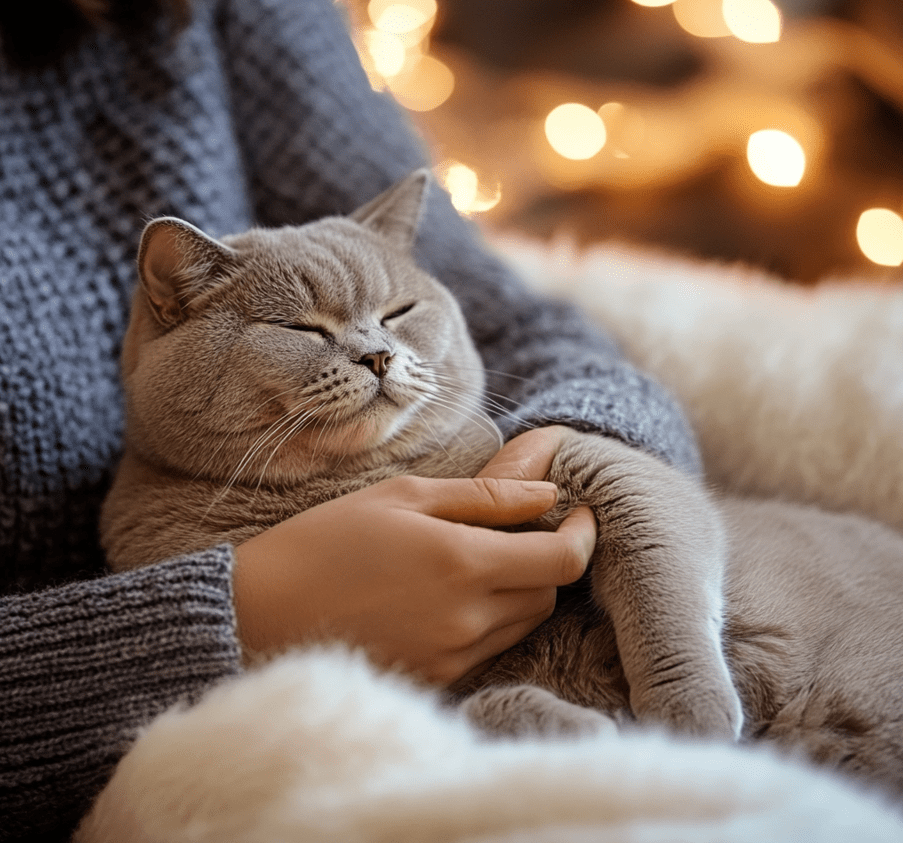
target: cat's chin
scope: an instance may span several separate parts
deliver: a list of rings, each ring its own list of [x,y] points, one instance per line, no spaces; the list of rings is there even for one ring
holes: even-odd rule
[[[359,456],[382,448],[397,438],[407,427],[417,411],[416,407],[412,406],[393,413],[378,413],[365,418],[355,418],[330,430],[327,437],[323,437],[322,450],[335,456],[346,457]]]

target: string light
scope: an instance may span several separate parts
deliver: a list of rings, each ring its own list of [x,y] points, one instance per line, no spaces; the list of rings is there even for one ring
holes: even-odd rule
[[[493,194],[488,195],[481,189],[477,173],[469,167],[457,161],[447,161],[438,167],[440,180],[448,191],[453,205],[460,213],[467,214],[481,213],[495,207],[501,199],[501,189],[497,186]]]
[[[432,110],[443,104],[451,95],[454,89],[454,75],[450,68],[440,60],[430,55],[421,55],[409,69],[389,80],[389,87],[395,99],[404,107],[412,111],[423,112]]]
[[[749,137],[747,148],[747,158],[752,171],[760,180],[769,185],[783,187],[794,187],[799,184],[805,171],[806,161],[805,153],[798,141],[788,134],[779,130],[768,129],[755,132]]]
[[[856,231],[858,244],[864,255],[874,263],[884,266],[900,266],[903,262],[903,218],[892,210],[884,208],[872,208],[862,213],[859,218]]]
[[[781,15],[779,9],[769,0],[723,0],[722,7],[723,18],[730,32],[740,40],[752,43],[772,43],[780,40],[781,30]]]
[[[388,87],[400,104],[411,111],[428,111],[441,105],[453,93],[455,81],[451,68],[429,53],[428,36],[437,16],[437,0],[371,0],[366,7],[374,28],[361,33],[357,44],[366,70],[377,90]],[[576,162],[594,158],[606,145],[610,153],[592,163],[596,177],[603,173],[613,179],[636,178],[653,165],[655,145],[661,135],[655,121],[656,109],[643,111],[652,122],[649,131],[636,108],[620,102],[608,102],[597,111],[577,102],[567,102],[551,110],[544,123],[546,141],[559,156]],[[708,39],[732,36],[750,44],[767,44],[781,40],[783,16],[773,0],[632,0],[640,7],[671,7],[676,23],[690,35]],[[754,175],[765,184],[788,189],[799,185],[807,171],[807,155],[799,141],[785,131],[766,129],[750,133],[746,147],[747,162]],[[887,208],[872,208],[860,214],[855,233],[861,252],[873,263],[885,266],[903,266],[903,217]],[[451,159],[437,166],[437,174],[450,194],[454,206],[461,214],[477,214],[494,208],[501,199],[501,186],[485,189],[474,169]],[[813,155],[819,150],[804,130],[801,135]],[[574,170],[574,178],[584,178],[590,170]],[[788,121],[777,118],[775,123],[788,125]]]
[[[548,115],[545,122],[545,130],[548,141],[554,150],[563,157],[574,160],[584,160],[593,157],[604,147],[607,137],[605,125],[599,114],[588,107],[578,103],[565,103],[555,108]]]
[[[371,0],[368,6],[368,14],[374,26],[381,31],[396,34],[412,32],[423,26],[432,22],[437,12],[436,0],[406,0],[402,3],[392,0]]]
[[[447,65],[435,57],[426,54],[424,45],[435,20],[437,9],[436,0],[370,0],[367,11],[374,28],[364,32],[358,46],[359,55],[373,87],[379,91],[388,87],[395,99],[404,107],[411,111],[423,112],[432,110],[443,104],[452,94],[455,82],[453,73]]]
[[[395,34],[374,30],[364,32],[364,42],[373,64],[373,68],[381,77],[386,78],[392,77],[400,73],[404,66],[407,58],[407,52],[403,43]]]
[[[729,36],[733,34],[725,22],[722,10],[722,0],[675,0],[672,7],[672,11],[678,24],[687,32],[697,37],[710,38]]]

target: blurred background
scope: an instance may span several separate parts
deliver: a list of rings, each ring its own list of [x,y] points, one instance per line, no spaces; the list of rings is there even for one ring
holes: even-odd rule
[[[355,44],[374,88],[391,94],[405,107],[433,150],[438,175],[458,208],[490,231],[516,231],[544,241],[567,236],[582,246],[610,239],[664,247],[687,255],[750,263],[802,284],[839,274],[897,279],[887,268],[903,264],[903,4],[899,0],[339,0],[346,9]]]

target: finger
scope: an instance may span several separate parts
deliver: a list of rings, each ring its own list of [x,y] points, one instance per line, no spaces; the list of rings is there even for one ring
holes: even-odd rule
[[[589,506],[581,506],[569,513],[557,528],[556,535],[570,538],[579,544],[581,557],[585,557],[588,562],[596,546],[598,527],[595,515]]]
[[[539,530],[514,533],[507,533],[471,527],[465,529],[480,531],[471,538],[472,545],[468,550],[478,566],[482,565],[482,580],[495,591],[565,585],[575,581],[584,573],[595,547],[596,533],[595,517],[589,507],[581,507],[569,515],[554,533]]]
[[[522,524],[538,517],[553,507],[557,499],[557,489],[554,484],[544,481],[526,481],[490,478],[432,480],[408,476],[390,481],[396,501],[407,508],[446,520],[484,527],[496,527]]]
[[[528,431],[513,438],[489,461],[477,475],[477,477],[509,478],[523,480],[542,480],[547,477],[554,457],[560,447],[566,427],[556,425]]]

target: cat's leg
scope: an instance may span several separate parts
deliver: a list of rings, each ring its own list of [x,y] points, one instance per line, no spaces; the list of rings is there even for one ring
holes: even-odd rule
[[[631,709],[639,721],[660,723],[683,733],[737,739],[744,715],[722,649],[723,602],[722,581],[727,549],[719,512],[698,482],[650,455],[608,437],[571,431],[554,461],[548,478],[559,486],[559,513],[589,503],[597,516],[599,531],[591,576],[594,597],[611,617],[630,694]]]
[[[613,719],[595,710],[576,705],[561,699],[548,690],[532,685],[523,684],[511,686],[491,686],[481,690],[464,700],[459,708],[474,726],[493,737],[575,737],[585,735],[595,735],[618,730]]]

